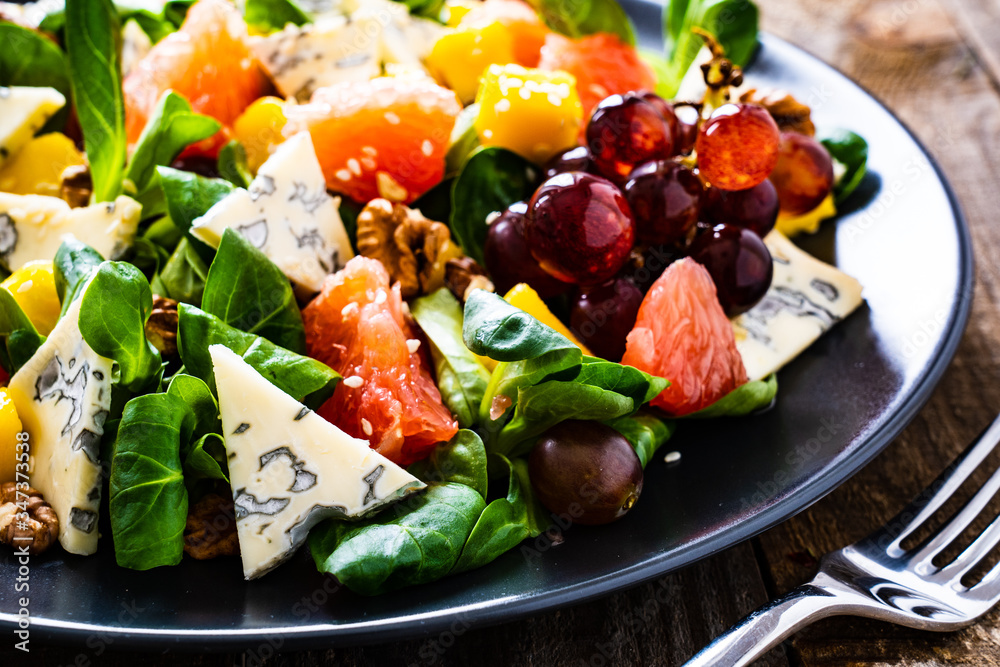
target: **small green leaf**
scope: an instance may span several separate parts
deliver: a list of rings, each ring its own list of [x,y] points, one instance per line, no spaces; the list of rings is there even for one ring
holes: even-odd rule
[[[436,371],[435,375],[442,399],[451,412],[456,415],[459,425],[464,428],[472,428],[477,418],[479,409],[490,378],[490,373],[477,359],[465,345],[462,338],[463,314],[462,306],[447,288],[441,288],[432,294],[416,299],[411,305],[411,313],[427,337]]]
[[[205,381],[215,391],[214,366],[208,349],[211,344],[222,344],[242,356],[244,360],[274,385],[312,409],[316,409],[332,395],[341,376],[326,364],[277,346],[260,336],[243,332],[224,323],[218,318],[187,304],[180,304],[179,309],[177,346],[187,372]]]
[[[833,159],[845,166],[844,173],[834,186],[835,203],[840,204],[855,190],[865,176],[868,154],[868,146],[866,141],[860,136],[853,132],[843,129],[839,129],[830,132],[822,138],[821,142]]]
[[[616,0],[528,0],[549,28],[566,36],[577,38],[596,33],[611,33],[617,35],[625,44],[635,45],[636,41],[634,30],[631,21],[626,13]]]
[[[120,53],[121,41],[119,16],[110,0],[66,0],[66,43],[74,104],[82,131],[93,185],[92,201],[97,202],[112,201],[122,192],[122,178],[126,156],[126,141]]]
[[[329,520],[314,528],[309,536],[309,547],[318,570],[333,575],[352,591],[364,595],[376,595],[403,587],[434,581],[446,575],[458,561],[465,543],[486,505],[482,497],[476,490],[459,483],[430,485],[425,492],[413,496],[379,513],[373,518],[356,522]]]
[[[0,51],[0,86],[18,86],[51,87],[63,94],[67,100],[67,106],[53,117],[46,127],[56,130],[62,129],[69,111],[69,101],[71,97],[71,83],[69,77],[69,70],[64,53],[55,43],[38,32],[12,23],[0,23],[0,43],[3,47]]]
[[[217,165],[220,176],[237,187],[247,189],[254,178],[248,167],[246,152],[242,144],[234,139],[222,147],[218,156]]]
[[[3,338],[3,347],[0,351],[0,360],[5,368],[11,376],[31,358],[44,341],[46,339],[38,333],[33,324],[7,289],[0,287],[0,338]]]
[[[446,174],[451,175],[458,174],[476,149],[480,147],[479,136],[474,124],[479,112],[479,103],[473,103],[462,110],[457,117],[451,133],[449,144],[445,157],[446,167]]]
[[[726,416],[743,416],[767,407],[774,401],[777,391],[777,382],[775,373],[762,380],[745,383],[714,403],[694,413],[685,416],[685,418],[710,418]]]
[[[532,164],[512,151],[496,147],[481,148],[471,155],[457,176],[452,187],[452,208],[449,226],[456,240],[468,256],[483,264],[483,250],[491,214],[502,212],[511,204],[529,198],[534,190],[538,171]]]
[[[135,397],[126,406],[118,429],[111,466],[109,505],[116,560],[119,566],[140,570],[179,563],[183,555],[183,533],[187,517],[188,495],[184,483],[180,453],[182,445],[190,440],[193,420],[187,405],[175,396],[159,393]]]
[[[462,429],[448,442],[439,444],[427,458],[411,465],[408,472],[426,483],[458,483],[473,488],[486,500],[488,486],[487,463],[487,454],[481,438],[473,431]]]
[[[300,354],[305,354],[305,336],[302,318],[289,280],[272,261],[237,231],[226,228],[215,258],[209,270],[202,299],[202,309],[218,317],[224,322],[243,331],[259,335],[282,347]]]
[[[245,19],[248,25],[260,31],[267,33],[283,29],[289,23],[300,26],[311,22],[310,16],[292,0],[246,0],[245,7]]]
[[[172,299],[197,306],[201,304],[208,268],[194,249],[186,237],[181,239],[176,248],[160,271],[159,277],[167,296]]]
[[[98,268],[105,260],[96,250],[74,238],[70,237],[63,241],[54,258],[54,280],[57,293],[61,303],[61,315],[65,314],[72,302],[80,296],[82,288],[86,283],[96,272]]]
[[[190,172],[178,170],[167,167],[156,167],[160,183],[165,195],[168,214],[176,227],[183,231],[189,230],[194,220],[203,215],[216,203],[235,190],[234,186],[225,180],[200,176]]]
[[[676,427],[676,421],[664,421],[648,413],[641,411],[633,415],[622,417],[605,422],[609,426],[619,432],[628,440],[635,450],[644,469],[655,453],[672,435]]]
[[[132,184],[140,199],[151,188],[155,186],[157,166],[168,166],[188,145],[212,136],[220,129],[221,124],[213,118],[195,113],[186,99],[177,93],[168,90],[161,96],[153,113],[147,122],[137,143],[126,172],[126,177]]]
[[[147,280],[135,266],[126,262],[109,262],[100,265],[82,296],[79,324],[82,336],[95,352],[116,362],[120,370],[119,384],[133,392],[138,392],[149,387],[150,380],[156,377],[161,365],[160,353],[146,340],[144,328],[152,309],[152,294]]]

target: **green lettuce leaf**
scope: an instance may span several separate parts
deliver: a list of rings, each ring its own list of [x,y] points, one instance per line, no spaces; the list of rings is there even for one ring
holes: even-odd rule
[[[868,153],[868,146],[866,141],[860,136],[848,130],[840,129],[829,132],[820,141],[830,154],[832,158],[844,165],[845,171],[842,177],[835,183],[833,191],[836,205],[842,203],[857,187],[865,176]]]
[[[222,179],[209,178],[188,172],[160,166],[156,168],[160,183],[165,195],[168,214],[178,229],[184,232],[189,230],[194,220],[203,215],[216,203],[236,189],[232,184]]]
[[[656,452],[672,435],[676,427],[676,422],[671,420],[665,421],[645,412],[641,411],[635,414],[604,422],[620,433],[628,440],[635,450],[644,469]]]
[[[0,350],[0,362],[11,376],[25,364],[46,339],[38,333],[33,324],[7,289],[0,287],[0,338],[4,339]]]
[[[67,100],[67,105],[53,116],[43,130],[61,130],[64,126],[69,110],[69,101],[72,95],[68,64],[64,53],[55,43],[38,32],[12,23],[0,23],[0,44],[4,45],[0,52],[0,86],[16,86],[51,87],[63,94]]]
[[[246,152],[242,144],[235,140],[231,140],[223,146],[218,155],[217,164],[219,175],[237,187],[248,189],[253,179],[253,175],[250,171],[248,166]]]
[[[731,392],[711,405],[689,415],[684,418],[710,418],[726,416],[743,416],[767,407],[774,401],[777,391],[777,382],[775,373],[764,379],[746,383]]]
[[[416,462],[410,466],[409,472],[425,483],[459,483],[474,489],[486,500],[488,489],[487,454],[481,438],[473,431],[462,429],[448,442],[439,444],[426,459]]]
[[[165,292],[163,295],[180,302],[197,306],[201,304],[202,297],[208,272],[208,268],[188,239],[184,236],[159,272],[159,280]]]
[[[283,29],[289,23],[300,26],[311,22],[309,15],[292,0],[246,0],[244,13],[247,24],[261,32],[269,33]]]
[[[572,38],[577,38],[600,32],[616,34],[626,44],[635,45],[636,41],[633,26],[627,14],[616,0],[528,0],[549,28]]]

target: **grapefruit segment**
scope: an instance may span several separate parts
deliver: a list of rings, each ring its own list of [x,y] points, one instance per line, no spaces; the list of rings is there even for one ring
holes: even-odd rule
[[[229,138],[225,131],[251,102],[267,93],[272,88],[269,81],[247,46],[248,28],[235,6],[222,0],[200,0],[191,6],[180,29],[162,39],[132,69],[122,82],[126,116],[126,131],[130,146],[136,142],[163,92],[170,88],[187,99],[195,112],[213,117],[225,126],[218,134],[197,144],[196,153],[213,156]]]
[[[317,410],[319,414],[352,436],[367,440],[374,449],[399,465],[407,465],[428,455],[437,443],[450,440],[458,430],[457,422],[444,406],[412,327],[405,318],[399,284],[391,285],[388,273],[379,261],[359,256],[349,261],[345,268],[327,278],[322,291],[303,311],[308,354],[337,370],[345,378],[337,387],[333,396]]]
[[[626,351],[621,362],[652,374],[667,378],[672,384],[650,403],[672,416],[682,416],[704,409],[749,380],[737,347],[733,330],[720,305],[712,278],[705,268],[690,258],[685,258],[670,265],[651,287],[640,307],[635,326],[626,341]]]

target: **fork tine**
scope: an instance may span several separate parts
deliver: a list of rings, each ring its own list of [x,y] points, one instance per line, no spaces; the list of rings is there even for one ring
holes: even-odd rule
[[[969,546],[950,563],[932,576],[934,580],[946,580],[950,579],[959,580],[965,575],[1000,542],[1000,516],[997,516],[991,523]]]
[[[984,603],[988,603],[990,607],[1000,600],[1000,563],[996,563],[990,570],[978,583],[971,587],[965,592],[964,596]]]
[[[1000,415],[959,456],[948,468],[891,521],[872,537],[876,540],[887,535],[892,538],[886,549],[892,557],[900,557],[905,553],[899,544],[936,512],[952,495],[993,450],[1000,441]],[[892,528],[902,526],[897,535]]]
[[[1000,468],[998,468],[983,485],[948,522],[941,526],[935,534],[912,555],[915,562],[928,561],[934,557],[949,544],[960,536],[963,532],[989,503],[1000,489]],[[969,546],[971,550],[975,542]]]

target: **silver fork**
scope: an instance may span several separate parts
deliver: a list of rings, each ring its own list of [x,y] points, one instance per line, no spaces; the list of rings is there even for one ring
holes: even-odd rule
[[[971,624],[1000,601],[1000,563],[992,568],[979,582],[968,588],[960,580],[1000,542],[1000,517],[995,518],[956,559],[938,568],[931,560],[965,531],[1000,489],[1000,469],[993,473],[980,489],[943,526],[909,551],[900,544],[940,509],[971,474],[981,465],[1000,441],[1000,416],[929,486],[893,519],[863,540],[822,557],[818,574],[808,583],[752,612],[688,661],[685,667],[740,666],[749,664],[796,631],[817,620],[836,615],[858,615],[924,630],[953,631]]]

